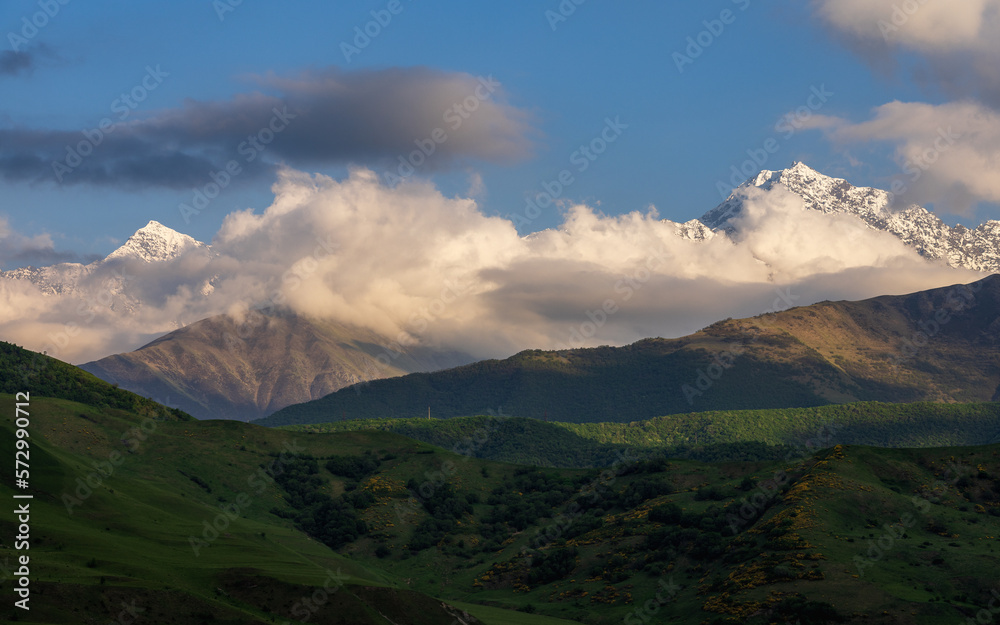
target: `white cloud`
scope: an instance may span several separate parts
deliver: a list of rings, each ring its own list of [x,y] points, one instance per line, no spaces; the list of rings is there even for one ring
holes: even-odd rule
[[[9,263],[21,261],[34,257],[47,257],[54,254],[53,242],[49,234],[41,234],[29,237],[16,232],[11,228],[6,217],[0,216],[0,268]]]
[[[963,0],[959,2],[937,2],[933,0],[822,0],[818,2],[820,15],[832,25],[844,31],[866,39],[880,40],[927,52],[934,52],[975,49],[985,43],[983,39],[995,25],[993,20],[1000,3],[996,0]]]
[[[830,138],[843,145],[885,142],[893,145],[900,170],[895,191],[907,205],[933,203],[939,212],[966,213],[977,202],[1000,202],[1000,178],[996,174],[1000,156],[1000,114],[978,103],[966,101],[937,105],[895,101],[876,108],[870,121],[854,123],[843,120],[828,131]]]
[[[815,0],[814,5],[820,18],[854,50],[879,67],[886,68],[908,67],[909,63],[899,63],[901,53],[913,53],[925,61],[915,69],[914,78],[937,86],[956,97],[980,97],[995,107],[1000,106],[1000,24],[1000,0],[963,0],[959,2],[943,2],[936,0]]]
[[[214,256],[198,250],[173,261],[147,266],[130,262],[111,268],[126,275],[123,290],[105,275],[91,276],[82,287],[93,305],[81,308],[81,299],[46,296],[19,283],[0,287],[0,334],[39,351],[71,322],[81,329],[61,350],[58,357],[77,362],[136,347],[150,335],[215,314],[273,302],[306,314],[373,329],[391,339],[459,349],[481,357],[507,355],[519,349],[626,343],[645,337],[683,335],[725,317],[764,313],[776,298],[775,288],[790,289],[798,305],[835,297],[856,299],[971,281],[978,275],[927,262],[891,236],[870,230],[851,217],[806,211],[799,199],[783,189],[752,191],[737,243],[721,235],[701,243],[676,237],[676,224],[659,219],[654,210],[609,217],[581,204],[567,209],[561,227],[520,237],[511,221],[485,215],[473,199],[445,197],[429,182],[413,180],[389,189],[370,170],[358,169],[343,180],[285,170],[274,187],[275,202],[261,214],[248,210],[229,214],[213,243]],[[119,312],[132,296],[149,304],[125,316]],[[202,289],[209,279],[215,289]]]

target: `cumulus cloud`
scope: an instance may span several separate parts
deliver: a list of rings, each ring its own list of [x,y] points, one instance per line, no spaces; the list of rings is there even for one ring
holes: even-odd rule
[[[970,101],[934,105],[923,103],[906,103],[896,101],[877,107],[871,120],[855,123],[843,120],[827,129],[829,136],[841,145],[884,142],[893,146],[900,170],[894,183],[897,203],[916,204],[932,203],[938,211],[965,215],[978,202],[1000,202],[1000,179],[996,174],[997,164],[1000,160],[1000,114],[986,106]]]
[[[964,0],[960,2],[938,2],[926,0],[815,0],[814,5],[820,18],[854,50],[880,68],[890,71],[908,65],[900,62],[900,53],[912,53],[925,61],[916,68],[915,78],[940,87],[957,97],[981,97],[995,107],[1000,106],[1000,48],[995,44],[1000,38],[1000,0]]]
[[[390,188],[370,169],[356,169],[343,181],[286,169],[279,174],[273,204],[262,212],[242,211],[229,214],[209,249],[194,249],[174,260],[150,265],[123,259],[84,277],[75,296],[49,296],[22,282],[0,280],[0,335],[76,363],[136,347],[154,335],[217,313],[241,314],[254,307],[282,306],[306,315],[372,329],[386,337],[386,343],[420,344],[462,351],[480,357],[504,356],[524,348],[558,348],[628,343],[648,336],[679,336],[722,318],[755,315],[780,305],[802,305],[825,299],[856,299],[972,281],[979,275],[927,261],[889,235],[867,229],[856,218],[808,211],[798,197],[779,186],[769,192],[750,188],[735,240],[721,234],[701,242],[677,236],[678,224],[659,218],[654,209],[609,217],[584,204],[567,208],[560,227],[521,236],[509,220],[484,214],[474,200],[444,196],[430,182],[414,179]]]
[[[530,115],[508,103],[503,86],[494,78],[415,67],[348,72],[337,68],[308,71],[295,76],[250,76],[257,89],[223,101],[189,101],[177,109],[162,110],[140,120],[130,116],[126,102],[112,107],[106,119],[112,131],[99,133],[99,118],[85,135],[81,130],[13,128],[0,129],[0,173],[6,180],[146,188],[151,187],[185,188],[203,185],[210,172],[222,170],[230,160],[236,160],[246,172],[271,175],[277,161],[296,166],[356,163],[410,175],[414,169],[424,173],[474,160],[500,162],[517,160],[530,154],[532,129]],[[153,67],[146,87],[171,79],[167,71]],[[76,151],[84,157],[78,160],[69,154],[83,142],[89,144]]]

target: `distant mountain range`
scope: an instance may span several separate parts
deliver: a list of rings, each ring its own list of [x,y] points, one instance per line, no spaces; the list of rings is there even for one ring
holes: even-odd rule
[[[648,339],[628,346],[558,351],[525,351],[505,360],[489,360],[441,372],[414,374],[341,390],[321,399],[285,408],[258,422],[264,426],[330,422],[345,414],[355,418],[421,417],[429,412],[439,418],[482,414],[502,410],[507,414],[570,422],[631,421],[672,414],[709,410],[804,407],[858,401],[912,402],[917,401],[968,402],[1000,400],[1000,274],[972,283],[900,296],[884,296],[857,302],[824,302],[755,318],[720,321],[692,335],[675,339]]]
[[[285,406],[317,398],[355,382],[469,363],[472,357],[456,353],[437,353],[429,349],[412,350],[383,367],[373,360],[390,342],[370,331],[278,313],[267,317],[268,336],[257,332],[240,350],[231,350],[226,338],[235,334],[237,322],[228,316],[211,317],[185,327],[175,321],[173,331],[134,352],[112,356],[85,364],[85,369],[127,388],[182,407],[198,417],[258,418]],[[870,228],[890,233],[925,257],[957,267],[982,271],[1000,271],[1000,222],[989,221],[976,228],[950,227],[919,205],[895,211],[888,191],[853,186],[845,181],[820,174],[800,162],[782,171],[763,171],[736,189],[725,202],[696,219],[673,225],[676,236],[694,242],[729,236],[738,241],[750,189],[772,189],[780,184],[803,199],[808,210],[857,216]],[[27,281],[51,297],[72,296],[93,300],[100,293],[112,313],[131,320],[150,304],[127,285],[121,267],[176,261],[185,254],[214,254],[212,247],[152,220],[104,259],[88,264],[66,263],[40,268],[29,267],[0,273],[0,279]],[[208,302],[215,288],[212,277],[183,287]],[[798,402],[825,401],[828,394],[804,391]],[[857,399],[876,399],[884,396],[851,391],[844,396]],[[602,418],[610,418],[616,409],[609,405],[602,407]],[[692,406],[666,404],[673,410],[687,410]],[[633,350],[645,354],[645,348],[632,346]],[[689,363],[680,365],[682,372],[689,369]],[[144,336],[156,336],[152,328]],[[744,407],[759,407],[752,401]],[[592,403],[586,410],[598,410]]]
[[[675,234],[682,239],[701,241],[728,234],[738,234],[737,218],[743,215],[748,189],[755,188],[770,190],[779,184],[802,198],[806,208],[829,214],[846,214],[856,216],[872,229],[890,233],[928,259],[940,259],[952,266],[979,271],[1000,271],[1000,221],[990,220],[973,229],[958,225],[950,227],[928,210],[914,204],[904,208],[894,207],[890,193],[880,189],[854,186],[845,180],[826,176],[798,161],[788,169],[776,171],[764,170],[735,189],[726,201],[704,214],[701,218],[675,224]],[[0,278],[27,280],[49,295],[73,293],[83,278],[117,261],[135,259],[150,263],[169,260],[195,249],[211,253],[211,246],[154,221],[150,222],[104,259],[88,264],[66,263],[40,268],[30,267],[0,272]],[[207,293],[212,291],[211,282],[191,287]]]

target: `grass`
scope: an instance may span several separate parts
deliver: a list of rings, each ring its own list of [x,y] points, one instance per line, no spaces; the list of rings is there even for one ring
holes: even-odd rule
[[[378,623],[382,614],[414,614],[430,625],[455,620],[442,601],[490,623],[580,623],[598,625],[619,624],[655,599],[663,581],[679,586],[677,597],[657,606],[652,622],[736,623],[781,622],[823,622],[803,616],[809,610],[834,610],[850,623],[959,622],[988,600],[1000,559],[996,539],[1000,530],[1000,445],[899,450],[841,445],[787,458],[707,463],[677,458],[662,464],[634,464],[602,477],[597,470],[548,468],[537,473],[513,464],[465,456],[387,431],[373,430],[318,433],[270,429],[232,421],[190,421],[168,413],[144,418],[119,408],[97,408],[65,399],[32,399],[32,622],[83,622],[83,614],[116,619],[113,607],[134,600],[150,622],[263,623],[297,619],[295,608],[339,571],[344,582],[308,623]],[[375,504],[359,512],[370,532],[334,552],[271,511],[289,509],[288,494],[274,482],[253,480],[262,467],[290,450],[318,458],[324,491],[334,498],[351,488],[373,492]],[[438,488],[446,481],[458,496],[476,501],[436,543],[425,549],[410,549],[417,527],[432,517],[419,501],[410,506],[409,479]],[[368,453],[382,460],[377,470],[354,485],[322,468],[324,457]],[[486,502],[496,490],[511,502],[545,501],[521,530],[505,524],[497,533],[488,517],[508,504]],[[534,561],[523,557],[524,548],[536,548],[535,557],[575,548],[570,568],[540,582],[527,582]],[[778,470],[788,475],[783,487],[732,533],[724,527]],[[915,519],[903,537],[860,570],[857,559],[907,512]],[[195,554],[189,541],[236,502],[240,512]],[[583,516],[558,519],[595,484],[591,526]],[[676,503],[687,519],[676,524],[650,520],[650,510]],[[11,416],[0,421],[0,449],[14,446]],[[122,457],[111,475],[99,476],[95,467],[116,452]],[[13,536],[14,524],[7,516],[0,523],[1,535]],[[143,441],[129,431],[144,422],[149,433]],[[0,404],[12,416],[13,396],[1,395]],[[0,548],[0,561],[17,555],[7,543]],[[68,514],[63,495],[82,499]],[[0,606],[0,619],[13,619],[13,607]],[[659,544],[648,544],[660,532],[675,532]],[[951,476],[949,466],[961,465],[968,475]],[[90,475],[92,495],[78,488]],[[515,523],[512,511],[496,523]],[[14,494],[5,482],[0,497]]]

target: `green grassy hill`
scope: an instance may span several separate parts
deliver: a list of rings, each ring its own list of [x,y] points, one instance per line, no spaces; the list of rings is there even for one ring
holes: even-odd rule
[[[764,623],[777,622],[936,623],[971,616],[989,600],[990,573],[1000,565],[995,538],[1000,526],[1000,446],[917,450],[890,450],[840,446],[813,454],[802,449],[778,461],[709,463],[681,460],[621,463],[609,470],[534,469],[456,455],[385,431],[297,434],[233,422],[155,421],[157,428],[87,495],[76,489],[119,444],[121,432],[133,423],[127,414],[96,410],[65,400],[33,401],[34,462],[45,469],[33,478],[32,622],[76,623],[81,613],[104,615],[122,601],[142,607],[152,622],[263,622],[289,618],[338,571],[343,582],[309,623],[374,623],[393,612],[397,622],[451,623],[454,619],[441,602],[474,612],[486,623],[546,623],[529,615],[595,624],[619,623],[635,613],[677,623]],[[248,480],[290,448],[300,452],[281,461],[282,471],[259,492]],[[12,446],[10,422],[5,420],[0,445]],[[223,507],[236,505],[239,517],[223,523]],[[68,515],[63,495],[81,498]],[[895,526],[905,527],[905,537],[886,538]],[[0,531],[12,537],[13,523],[5,520]],[[12,619],[13,609],[4,605],[0,618]],[[15,556],[5,544],[0,560]],[[405,620],[418,611],[425,621]],[[205,524],[219,524],[217,537]]]
[[[12,599],[0,606],[0,621],[61,624],[117,621],[169,623],[292,623],[383,624],[388,619],[433,625],[454,623],[456,617],[472,622],[461,610],[412,589],[387,572],[346,558],[302,531],[285,517],[287,492],[276,483],[287,462],[304,453],[358,452],[373,447],[424,460],[422,445],[394,434],[378,433],[366,440],[328,439],[318,448],[303,448],[295,434],[273,432],[235,422],[194,420],[188,415],[118,389],[70,365],[6,344],[0,344],[0,408],[0,449],[13,456],[15,448],[15,396],[9,393],[29,392],[30,488],[14,491],[11,478],[0,484],[0,496],[30,493],[30,551],[14,549],[18,522],[8,513],[0,519],[0,567],[3,578],[14,584],[19,555],[30,555],[30,612],[14,608]],[[535,617],[525,622],[549,625],[560,621]],[[498,609],[496,622],[503,622],[505,612]]]
[[[279,426],[290,431],[322,433],[368,430],[389,431],[461,453],[468,453],[480,458],[538,466],[577,468],[610,466],[623,448],[702,460],[753,460],[782,457],[786,448],[830,435],[835,443],[887,447],[923,447],[989,444],[1000,441],[1000,403],[959,404],[863,402],[807,408],[703,412],[659,417],[655,419],[626,423],[553,423],[518,417],[493,416],[459,417],[448,419],[358,419],[319,424]]]
[[[0,605],[2,622],[75,623],[115,621],[125,605],[150,623],[447,623],[479,621],[492,624],[747,623],[960,623],[988,604],[1000,564],[1000,445],[902,450],[834,445],[820,450],[794,446],[778,459],[707,463],[684,459],[642,458],[642,450],[620,442],[617,462],[607,469],[532,468],[466,456],[385,431],[295,432],[230,421],[195,421],[165,410],[139,415],[122,408],[31,395],[31,612]],[[14,449],[13,395],[0,395],[0,449]],[[17,533],[12,516],[0,520],[0,563],[12,563],[19,553],[8,540]],[[473,448],[500,443],[501,430],[468,437]],[[115,395],[108,385],[85,378],[78,392]],[[3,481],[0,497],[14,494],[9,480]]]
[[[28,491],[31,495],[31,610],[28,614],[5,603],[0,609],[1,622],[73,623],[104,622],[117,618],[123,604],[135,606],[146,623],[239,623],[306,622],[350,625],[402,620],[419,613],[413,623],[450,624],[462,612],[407,586],[399,578],[370,565],[341,556],[277,513],[289,509],[286,492],[262,471],[282,467],[281,454],[303,442],[294,436],[231,422],[179,420],[166,415],[142,417],[119,409],[98,409],[73,401],[33,398],[31,402],[31,479]],[[418,443],[392,434],[374,433],[371,438],[348,440],[343,437],[301,449],[316,453],[359,453],[371,447],[423,460]],[[12,575],[19,552],[12,548],[17,525],[9,514],[0,521],[0,560]],[[7,417],[0,425],[0,449],[14,450],[14,419]],[[13,414],[14,396],[3,394],[0,400],[6,414]],[[16,494],[5,480],[0,497]]]
[[[512,415],[567,422],[622,422],[700,411],[803,407],[862,401],[905,402],[985,402],[1000,398],[1000,275],[994,275],[971,285],[942,288],[903,296],[885,296],[857,302],[825,302],[749,319],[721,321],[690,336],[676,339],[648,339],[620,348],[607,347],[550,352],[526,351],[505,360],[490,360],[440,372],[415,374],[346,388],[317,400],[284,408],[257,422],[268,426],[330,422],[342,418],[405,418],[432,415],[439,418],[474,415],[500,410]]]

